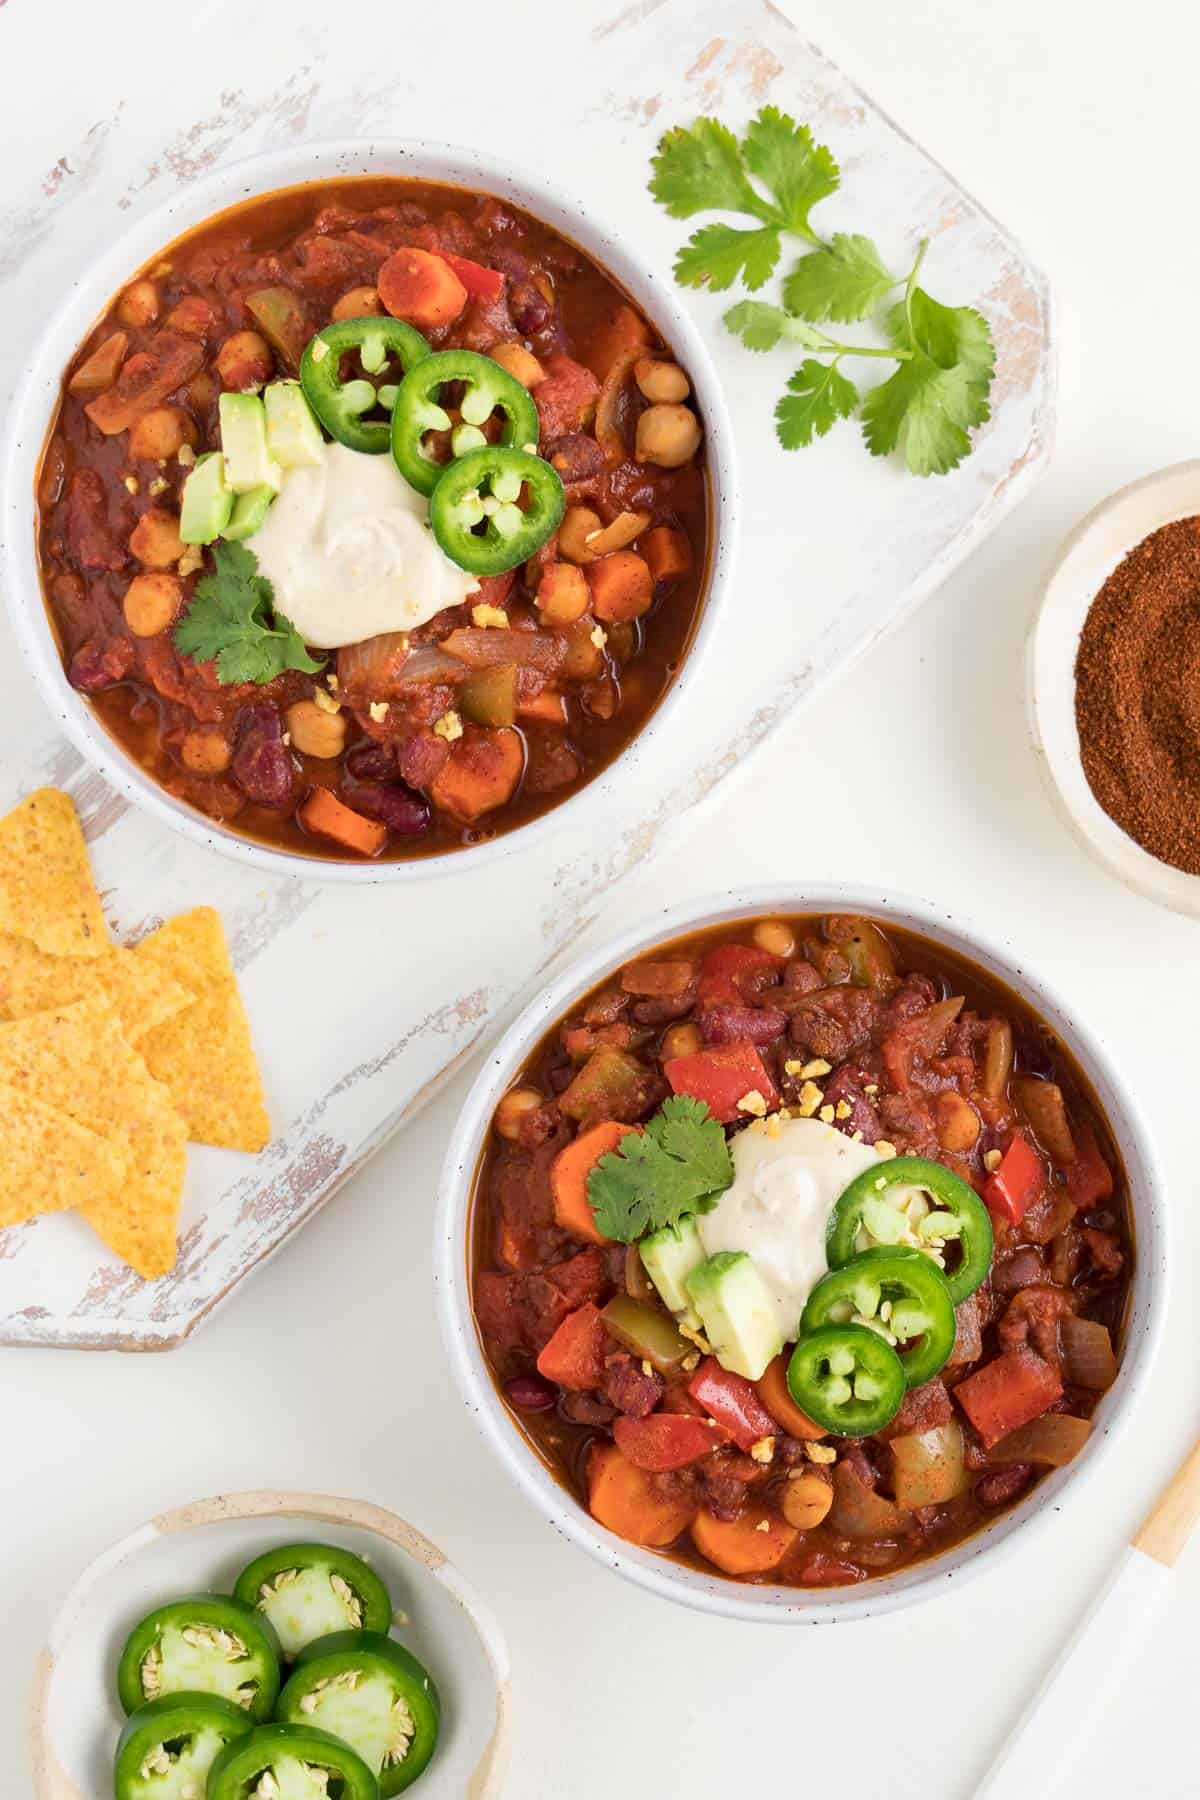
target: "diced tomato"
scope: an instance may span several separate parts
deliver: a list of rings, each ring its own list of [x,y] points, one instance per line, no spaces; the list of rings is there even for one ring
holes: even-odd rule
[[[709,1357],[700,1364],[689,1385],[689,1392],[727,1432],[739,1449],[747,1451],[762,1438],[778,1436],[779,1427],[748,1380],[722,1368],[715,1358]]]
[[[783,965],[783,958],[753,946],[740,944],[722,944],[708,951],[701,962],[697,1004],[702,1009],[719,1004],[740,1004],[746,997],[742,984],[747,976],[765,970],[779,970]]]
[[[744,1116],[738,1104],[753,1092],[760,1095],[768,1112],[778,1106],[779,1096],[757,1048],[747,1041],[739,1041],[671,1059],[664,1064],[664,1073],[674,1093],[690,1096],[706,1104],[714,1118],[724,1125]]]
[[[1010,1223],[1018,1224],[1030,1206],[1039,1196],[1045,1184],[1045,1171],[1036,1151],[1020,1133],[1016,1133],[1011,1140],[1000,1163],[985,1182],[984,1200],[991,1210]]]
[[[568,1389],[589,1390],[600,1387],[604,1373],[605,1331],[599,1310],[593,1303],[588,1302],[562,1320],[536,1360],[538,1370],[546,1379]]]
[[[1077,1153],[1075,1161],[1066,1168],[1067,1192],[1076,1209],[1085,1212],[1112,1195],[1114,1186],[1112,1171],[1100,1151],[1094,1132],[1087,1126],[1076,1126],[1073,1134]]]
[[[467,258],[442,251],[443,258],[451,267],[471,297],[490,301],[498,299],[504,291],[505,277],[498,271]]]
[[[613,1435],[617,1445],[630,1462],[645,1470],[659,1472],[681,1468],[716,1450],[728,1441],[729,1434],[724,1427],[712,1420],[675,1414],[656,1413],[644,1418],[618,1416],[613,1425]]]
[[[1040,1417],[1063,1395],[1063,1384],[1058,1370],[1026,1347],[1018,1347],[994,1359],[958,1385],[953,1392],[987,1450],[1020,1426]]]

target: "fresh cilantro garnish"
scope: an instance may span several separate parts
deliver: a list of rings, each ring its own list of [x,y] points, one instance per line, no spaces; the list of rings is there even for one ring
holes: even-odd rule
[[[177,650],[199,661],[215,660],[218,679],[221,684],[251,682],[264,685],[288,669],[316,673],[325,665],[310,657],[296,629],[284,615],[275,610],[272,584],[258,572],[257,558],[242,542],[218,542],[214,547],[215,572],[198,580],[189,608],[175,628],[173,639]]]
[[[671,1096],[639,1132],[627,1133],[618,1149],[601,1157],[588,1175],[587,1196],[600,1231],[615,1241],[630,1243],[652,1230],[677,1223],[686,1214],[711,1210],[720,1194],[733,1182],[733,1163],[722,1126],[710,1114],[707,1105],[688,1096]]]
[[[774,107],[765,107],[740,138],[715,119],[700,119],[691,128],[677,127],[664,135],[654,160],[651,192],[673,217],[684,219],[706,210],[751,217],[752,227],[713,222],[697,229],[677,257],[675,272],[680,283],[724,291],[740,279],[751,292],[762,288],[777,268],[786,234],[812,245],[782,281],[782,306],[744,299],[725,313],[725,324],[753,351],[767,351],[786,341],[814,353],[793,376],[775,412],[779,442],[791,450],[826,434],[837,420],[860,412],[866,446],[876,456],[898,451],[913,474],[947,473],[971,450],[969,432],[987,419],[995,353],[988,323],[975,309],[943,307],[915,284],[927,247],[923,242],[907,275],[898,277],[889,270],[872,240],[858,233],[837,233],[824,241],[810,223],[811,210],[839,187],[839,169],[830,150],[814,142],[810,131]],[[816,328],[827,323],[856,323],[875,316],[898,288],[904,297],[886,316],[887,346],[843,343]],[[895,373],[863,398],[838,366],[847,355],[896,363]]]

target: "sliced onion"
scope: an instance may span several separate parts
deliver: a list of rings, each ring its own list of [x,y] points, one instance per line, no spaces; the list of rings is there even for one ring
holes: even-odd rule
[[[627,351],[617,357],[608,370],[597,399],[594,428],[594,434],[609,466],[616,466],[626,460],[628,453],[617,415],[621,395],[636,364],[645,353],[645,345]]]
[[[1012,1070],[1014,1057],[1014,1041],[1012,1027],[1008,1020],[996,1018],[989,1022],[986,1042],[983,1077],[983,1088],[989,1098],[999,1099],[1004,1096]]]
[[[396,690],[401,680],[408,678],[401,673],[412,660],[406,634],[400,631],[377,635],[343,647],[336,653],[339,687],[351,696],[362,695],[374,699],[386,698]]]
[[[1062,1319],[1060,1329],[1063,1375],[1068,1384],[1094,1391],[1105,1391],[1115,1379],[1118,1366],[1109,1330],[1097,1321],[1070,1316]]]
[[[834,1471],[834,1502],[829,1515],[829,1524],[836,1533],[848,1539],[864,1540],[897,1536],[908,1531],[912,1523],[910,1515],[899,1506],[875,1492],[864,1483],[848,1464],[839,1462]]]
[[[1014,1099],[1020,1112],[1054,1162],[1060,1166],[1075,1162],[1076,1152],[1062,1092],[1058,1084],[1027,1075],[1021,1075],[1014,1079],[1012,1086]]]
[[[989,1452],[989,1462],[993,1465],[1027,1462],[1055,1467],[1063,1466],[1071,1462],[1086,1442],[1091,1432],[1090,1421],[1063,1414],[1047,1414],[1017,1429],[996,1443]]]
[[[890,1447],[894,1461],[893,1484],[897,1505],[908,1509],[943,1503],[964,1492],[971,1481],[964,1467],[964,1447],[962,1429],[955,1419],[921,1433],[901,1436],[891,1440]]]
[[[588,536],[586,540],[587,551],[595,558],[625,548],[639,537],[650,523],[653,515],[646,511],[626,511],[622,512],[603,529]]]
[[[451,657],[474,668],[484,668],[502,664],[529,665],[545,673],[555,673],[566,658],[566,644],[561,636],[549,632],[460,628],[450,633],[442,642],[441,649]]]

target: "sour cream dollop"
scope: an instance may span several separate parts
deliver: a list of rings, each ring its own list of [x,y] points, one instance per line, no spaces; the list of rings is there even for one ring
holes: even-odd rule
[[[317,648],[335,648],[389,632],[412,629],[479,590],[477,579],[446,558],[428,527],[428,503],[401,475],[390,455],[363,454],[333,442],[318,465],[289,469],[263,524],[248,542],[262,573],[273,583],[276,607],[290,619],[305,642]]]
[[[754,1122],[731,1142],[736,1177],[712,1211],[697,1216],[697,1227],[708,1256],[724,1251],[745,1252],[751,1257],[767,1285],[783,1341],[793,1341],[807,1296],[828,1267],[825,1250],[826,1228],[835,1203],[852,1179],[881,1160],[871,1146],[855,1141],[818,1120],[770,1118]]]

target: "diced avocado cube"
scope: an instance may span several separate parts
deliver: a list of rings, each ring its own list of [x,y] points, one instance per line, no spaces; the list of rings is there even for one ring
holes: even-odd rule
[[[276,497],[275,489],[264,485],[236,497],[231,516],[222,534],[225,539],[232,541],[248,538],[258,531],[265,519],[270,506]]]
[[[278,493],[282,479],[282,471],[268,451],[266,431],[266,412],[262,400],[255,394],[223,393],[219,402],[219,420],[227,484],[235,494],[243,494],[264,485]]]
[[[703,1329],[721,1366],[750,1380],[758,1380],[784,1345],[769,1292],[761,1274],[749,1255],[743,1252],[720,1252],[697,1267],[685,1281],[686,1292],[701,1318]]]
[[[707,1259],[694,1218],[687,1216],[676,1225],[664,1227],[641,1240],[639,1250],[643,1265],[666,1307],[692,1329],[698,1329],[699,1319],[689,1299],[685,1285],[687,1278]]]
[[[210,452],[200,457],[185,481],[182,496],[179,532],[184,543],[208,545],[223,533],[230,520],[235,497],[226,480],[224,458],[220,452]]]
[[[297,381],[273,382],[264,390],[268,453],[284,469],[320,465],[325,453],[325,446],[320,427]]]

